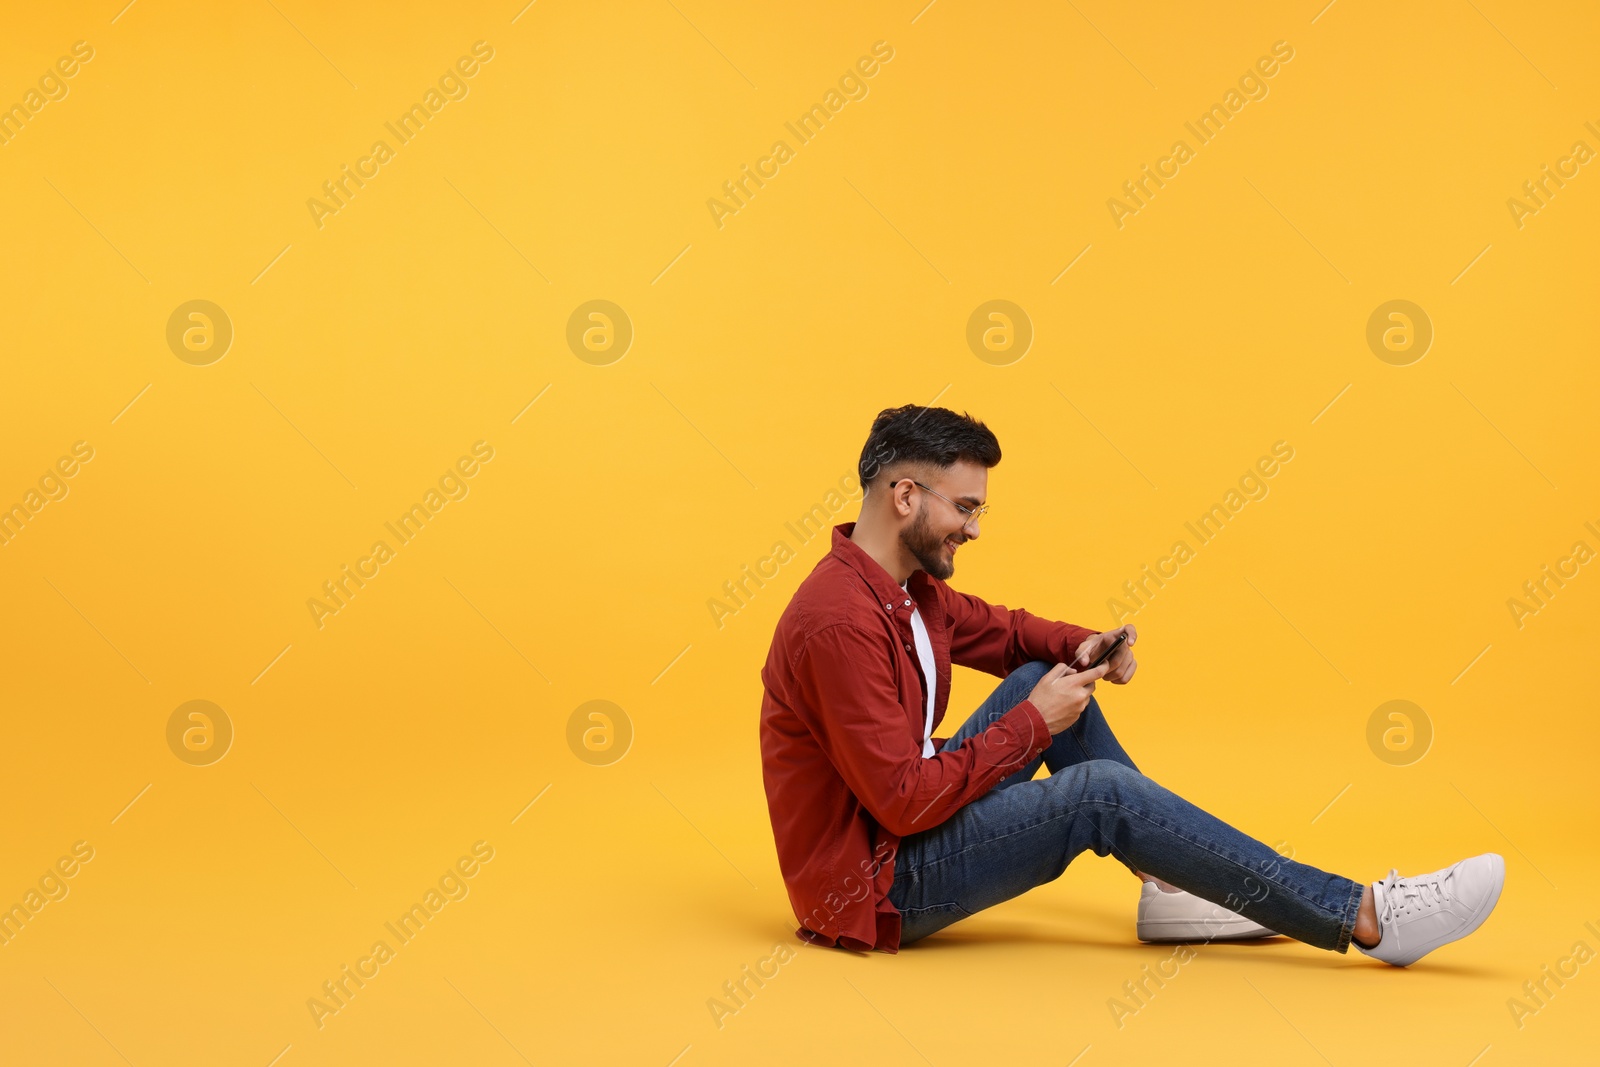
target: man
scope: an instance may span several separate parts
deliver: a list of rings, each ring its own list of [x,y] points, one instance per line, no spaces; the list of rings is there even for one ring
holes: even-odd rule
[[[1081,851],[1114,856],[1143,882],[1136,931],[1141,940],[1210,940],[1283,934],[1343,954],[1352,941],[1367,955],[1401,967],[1479,927],[1496,904],[1504,881],[1503,857],[1488,852],[1420,877],[1389,876],[1368,885],[1288,859],[1143,776],[1122,748],[1092,693],[1099,679],[1125,685],[1136,673],[1134,626],[1103,632],[1047,620],[950,589],[956,552],[978,535],[987,504],[987,473],[1002,457],[996,437],[981,422],[945,409],[910,405],[881,412],[874,422],[858,466],[864,492],[859,520],[834,526],[831,551],[804,580],[779,621],[765,666],[760,732],[764,780],[779,861],[803,940],[826,946],[890,952],[1059,876]],[[1005,679],[953,737],[932,736],[946,712],[952,662]],[[1084,670],[1121,634],[1127,641],[1105,664]]]

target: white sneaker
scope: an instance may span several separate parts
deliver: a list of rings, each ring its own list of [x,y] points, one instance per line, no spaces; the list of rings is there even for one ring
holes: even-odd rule
[[[1154,881],[1145,881],[1141,889],[1136,928],[1138,939],[1147,942],[1227,940],[1260,938],[1275,935],[1273,931],[1232,911],[1185,891],[1169,892],[1162,890]]]
[[[1472,933],[1485,921],[1500,897],[1505,875],[1504,859],[1498,854],[1486,853],[1460,861],[1431,874],[1402,878],[1394,868],[1384,881],[1371,883],[1380,929],[1380,942],[1369,950],[1352,939],[1351,944],[1363,953],[1399,967],[1408,966],[1432,950]]]

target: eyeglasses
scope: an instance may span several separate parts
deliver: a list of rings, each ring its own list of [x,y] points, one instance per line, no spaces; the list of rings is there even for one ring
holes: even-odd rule
[[[989,504],[984,504],[975,509],[969,508],[959,503],[923,484],[913,479],[913,484],[952,504],[964,516],[963,527],[977,523],[989,510]]]

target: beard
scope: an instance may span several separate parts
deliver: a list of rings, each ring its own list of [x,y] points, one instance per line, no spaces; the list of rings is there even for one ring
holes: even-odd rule
[[[948,580],[953,574],[953,557],[946,560],[945,536],[936,532],[931,528],[926,507],[922,507],[912,524],[900,532],[900,544],[914,556],[923,570],[932,576],[941,580]]]

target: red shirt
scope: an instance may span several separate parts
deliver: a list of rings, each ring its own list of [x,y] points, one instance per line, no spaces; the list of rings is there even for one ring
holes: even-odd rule
[[[924,684],[910,626],[913,601],[926,626],[936,662],[934,727],[943,719],[949,695],[952,662],[1002,678],[1028,661],[1071,662],[1081,641],[1099,631],[1044,619],[961,593],[919,568],[911,573],[906,590],[849,537],[855,522],[834,525],[831,550],[807,576],[780,618],[761,675],[764,687],[760,732],[764,782],[780,866],[803,940],[826,946],[899,952],[902,916],[888,898],[900,838],[936,826],[1047,748],[1053,740],[1038,709],[1027,698],[955,750],[922,757],[926,712]],[[936,751],[946,738],[933,737]]]

